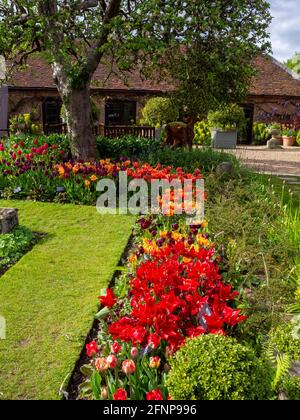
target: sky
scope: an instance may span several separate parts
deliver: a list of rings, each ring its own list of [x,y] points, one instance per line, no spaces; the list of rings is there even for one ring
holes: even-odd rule
[[[270,29],[273,54],[275,58],[282,62],[293,56],[295,52],[300,52],[300,0],[269,0],[271,7],[271,13],[274,18]]]

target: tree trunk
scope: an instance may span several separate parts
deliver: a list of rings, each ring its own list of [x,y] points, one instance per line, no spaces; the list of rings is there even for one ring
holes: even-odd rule
[[[68,93],[63,95],[63,100],[66,111],[67,124],[71,142],[71,152],[73,157],[84,160],[92,160],[97,158],[97,150],[95,134],[94,134],[91,108],[90,91],[88,86],[77,88],[69,88]]]

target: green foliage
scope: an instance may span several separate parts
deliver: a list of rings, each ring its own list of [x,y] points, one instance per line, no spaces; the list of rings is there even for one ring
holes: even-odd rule
[[[18,114],[10,118],[10,125],[9,127],[10,131],[13,135],[18,135],[22,134],[29,135],[37,135],[41,134],[42,130],[41,126],[39,123],[35,121],[36,117],[34,112],[26,114]]]
[[[271,369],[267,362],[256,357],[253,350],[240,344],[234,339],[217,335],[204,335],[196,338],[187,340],[186,344],[177,352],[171,362],[171,370],[167,378],[167,387],[172,398],[176,400],[260,400],[268,399],[272,396],[271,387]]]
[[[242,129],[245,125],[245,117],[244,112],[242,108],[235,104],[231,104],[222,106],[216,111],[210,111],[208,115],[208,121],[211,127],[218,129],[225,130],[236,130]]]
[[[273,347],[273,343],[270,341],[264,345],[264,352],[266,356],[270,361],[276,369],[273,381],[272,382],[272,387],[275,392],[278,388],[278,385],[282,379],[283,378],[287,375],[291,366],[291,360],[289,356],[290,355],[278,353],[277,349]]]
[[[115,158],[126,157],[131,159],[135,158],[139,158],[142,156],[146,156],[151,153],[155,153],[159,150],[161,142],[153,139],[139,138],[132,136],[126,136],[119,138],[113,138],[97,137],[97,143],[98,151],[100,158]]]
[[[284,392],[288,399],[289,400],[300,400],[300,378],[292,375],[288,374],[283,379],[280,384],[280,389]]]
[[[158,97],[154,98],[150,98],[146,103],[142,111],[142,117],[141,121],[140,121],[142,125],[147,125],[152,126],[158,128],[166,124],[177,120],[179,116],[179,112],[175,105],[170,98],[164,97]]]
[[[300,362],[300,337],[298,334],[298,339],[295,339],[294,334],[294,327],[292,323],[288,323],[280,326],[272,331],[271,332],[269,341],[265,344],[264,349],[266,356],[276,368],[276,372],[273,381],[273,389],[278,392],[282,391],[289,400],[300,400],[300,378],[295,376],[294,377],[293,364],[295,361]]]
[[[289,129],[284,129],[286,130],[282,130],[282,135],[288,137],[297,137],[297,132],[295,130]]]
[[[294,260],[300,253],[291,240],[291,234],[283,223],[284,217],[284,210],[281,203],[282,183],[278,187],[278,194],[274,189],[271,182],[267,176],[259,175],[237,168],[233,177],[225,182],[217,178],[212,174],[205,177],[205,186],[208,196],[208,200],[205,206],[206,217],[211,231],[216,233],[216,247],[223,250],[223,278],[240,290],[243,296],[241,307],[248,317],[238,328],[239,339],[251,343],[260,351],[262,343],[269,332],[271,328],[285,321],[287,307],[295,301]],[[295,226],[291,231],[300,230]],[[234,213],[239,217],[231,217]],[[274,182],[279,181],[274,177]]]
[[[66,92],[66,86],[71,90],[82,89],[88,92],[93,75],[101,61],[125,79],[131,69],[139,69],[144,77],[171,81],[175,87],[174,96],[180,110],[187,108],[190,114],[203,115],[210,109],[214,109],[219,102],[240,101],[247,91],[249,82],[254,72],[251,63],[253,58],[259,53],[269,49],[267,28],[271,20],[268,1],[246,2],[242,0],[233,0],[229,5],[220,0],[215,1],[213,8],[208,1],[186,2],[175,0],[158,1],[148,0],[123,0],[68,2],[57,0],[46,2],[31,2],[27,0],[11,1],[6,0],[1,2],[0,13],[0,54],[12,62],[18,61],[23,64],[30,55],[37,52],[52,64],[56,64],[55,77],[62,88],[59,92]],[[71,95],[63,93],[62,101],[66,104]],[[74,137],[74,142],[80,147],[80,141]],[[99,83],[103,85],[106,80],[105,75]],[[231,16],[234,9],[234,20]]]
[[[187,49],[183,50],[179,47],[170,51],[167,58],[169,62],[169,72],[176,81],[178,89],[173,93],[181,108],[187,107],[190,113],[194,115],[206,115],[208,111],[218,108],[220,103],[224,104],[232,102],[239,103],[243,101],[247,93],[250,81],[255,72],[252,65],[252,59],[262,51],[268,50],[269,46],[266,41],[266,31],[270,22],[269,5],[266,1],[254,2],[246,2],[242,0],[235,0],[229,3],[219,0],[212,6],[210,1],[185,2],[185,14],[189,16],[190,22],[184,32],[189,36],[191,42],[186,44]],[[234,19],[232,14],[234,9]]]
[[[12,232],[8,234],[0,235],[0,273],[17,262],[21,258],[23,254],[27,252],[30,247],[34,244],[35,240],[33,233],[28,229],[24,227],[17,227]]]
[[[218,165],[223,162],[228,161],[232,163],[236,171],[238,171],[240,167],[238,160],[234,156],[224,153],[212,150],[209,148],[186,150],[181,149],[171,150],[169,147],[162,150],[157,150],[147,155],[141,156],[140,159],[144,161],[148,161],[151,165],[156,165],[160,163],[167,166],[182,167],[185,172],[192,172],[197,169],[199,169],[205,174],[215,170]]]
[[[184,171],[192,172],[196,169],[200,169],[205,173],[209,172],[215,169],[217,165],[225,161],[230,161],[236,169],[240,168],[239,163],[235,157],[231,155],[206,148],[202,149],[184,150],[172,150],[168,148],[160,149],[161,142],[157,140],[138,138],[131,136],[125,136],[118,139],[113,139],[102,137],[97,137],[97,142],[99,155],[101,159],[110,158],[115,158],[126,157],[132,160],[137,159],[143,162],[147,162],[154,166],[159,164],[176,167],[182,167]]]
[[[300,361],[300,336],[297,332],[297,328],[290,322],[279,326],[271,331],[270,335],[269,342],[278,353],[288,355],[291,360],[296,361]]]
[[[296,73],[300,74],[300,53],[298,52],[296,52],[293,57],[289,59],[284,63],[286,67],[287,67],[291,70],[296,72]]]
[[[253,126],[253,143],[257,145],[265,145],[267,142],[271,137],[270,133],[269,132],[268,127],[266,124],[262,123],[254,123]]]
[[[203,120],[195,124],[195,136],[194,140],[196,144],[201,145],[209,146],[211,143],[211,129],[210,124],[205,120]]]
[[[300,146],[300,131],[298,131],[297,135],[296,140],[299,146]]]
[[[280,130],[281,132],[281,125],[278,123],[274,122],[268,125],[268,129],[275,130]]]

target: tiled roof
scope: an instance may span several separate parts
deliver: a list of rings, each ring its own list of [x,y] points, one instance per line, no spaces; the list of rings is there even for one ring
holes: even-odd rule
[[[257,70],[257,75],[253,80],[249,92],[250,95],[259,95],[300,96],[300,77],[287,69],[280,63],[272,57],[260,56],[253,62]],[[100,82],[107,79],[108,71],[105,66],[100,65],[97,70],[94,76],[95,81],[94,86],[101,87],[109,90],[122,89],[165,91],[172,89],[172,84],[167,81],[158,82],[147,80],[142,80],[137,70],[129,73],[127,83],[120,77],[113,75],[110,76],[105,85],[100,85]],[[50,66],[40,58],[36,57],[32,57],[29,62],[29,66],[26,69],[16,72],[12,78],[10,85],[17,87],[38,87],[40,88],[55,87]]]
[[[131,89],[140,90],[167,91],[172,88],[171,84],[165,81],[160,82],[156,82],[149,80],[143,80],[140,76],[139,71],[130,72],[126,78],[126,82],[122,76],[118,77],[114,74],[111,74],[107,81],[109,71],[107,67],[101,64],[96,71],[93,78],[93,86],[106,89],[124,89],[128,90]],[[11,78],[9,85],[17,87],[49,88],[54,88],[55,86],[52,75],[52,71],[50,65],[40,58],[36,57],[31,57],[25,69],[15,72]],[[100,84],[104,81],[106,81],[105,85]]]
[[[272,57],[260,56],[255,59],[254,65],[257,70],[257,76],[253,79],[249,94],[254,95],[289,96],[300,96],[300,77],[295,73],[289,70],[281,63]]]

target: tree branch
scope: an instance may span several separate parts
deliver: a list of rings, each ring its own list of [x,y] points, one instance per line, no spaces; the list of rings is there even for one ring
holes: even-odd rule
[[[120,12],[121,0],[110,0],[109,4],[107,5],[105,14],[103,20],[103,27],[102,34],[93,46],[88,55],[87,60],[87,64],[86,68],[91,77],[94,72],[95,72],[98,66],[103,54],[100,50],[101,46],[102,46],[107,42],[109,34],[109,30],[108,25],[114,17],[118,16],[119,12]]]
[[[89,9],[97,7],[99,3],[99,0],[85,0],[75,6],[75,8],[76,10],[85,11]]]

